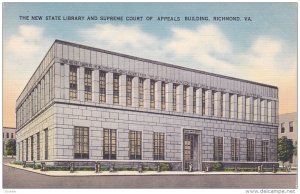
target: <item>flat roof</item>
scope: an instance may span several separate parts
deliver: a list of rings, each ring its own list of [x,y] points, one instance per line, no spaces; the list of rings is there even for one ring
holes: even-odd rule
[[[76,47],[82,48],[95,51],[101,52],[114,55],[142,61],[147,62],[154,63],[156,64],[174,68],[176,68],[193,72],[209,75],[238,81],[241,81],[253,84],[269,87],[277,89],[279,88],[276,86],[266,84],[248,80],[232,77],[219,74],[211,73],[204,71],[190,68],[176,65],[167,63],[138,57],[130,55],[124,54],[106,50],[93,47],[75,43],[56,39],[54,43],[59,43],[69,45]]]

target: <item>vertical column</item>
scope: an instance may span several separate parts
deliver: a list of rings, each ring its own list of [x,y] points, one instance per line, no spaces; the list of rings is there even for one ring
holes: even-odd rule
[[[79,67],[78,70],[78,74],[77,72],[78,76],[78,98],[80,101],[84,101],[84,67]]]
[[[178,85],[176,89],[176,111],[179,112],[183,112],[183,85]]]
[[[155,84],[155,109],[161,110],[161,81],[156,81]]]
[[[68,99],[70,99],[69,94],[70,82],[69,78],[70,66],[65,64],[66,65],[63,65],[61,69],[64,69],[64,72],[61,72],[61,77],[62,75],[64,79],[63,79],[61,83],[61,87],[63,88],[64,92],[64,99],[70,100]]]
[[[113,74],[114,73],[108,72],[106,74],[106,103],[109,104],[113,104]]]
[[[92,71],[92,101],[98,103],[99,101],[99,70],[96,70],[96,69]]]
[[[132,106],[134,107],[138,107],[139,105],[139,96],[138,87],[139,77],[134,77],[132,80]]]
[[[60,85],[61,81],[60,70],[61,72],[61,64],[59,63],[55,63],[54,66],[54,98],[61,98],[62,89]]]
[[[126,100],[127,90],[126,92],[126,87],[127,83],[126,85],[127,78],[126,80],[127,76],[125,75],[120,75],[119,78],[119,104],[123,106],[126,106],[127,105]]]
[[[236,98],[238,98],[237,94],[235,94],[232,96],[233,100],[232,98],[233,107],[232,105],[233,117],[231,118],[235,119],[239,119],[237,118],[238,114],[237,111],[238,113],[238,108],[237,104],[238,106],[237,102],[238,104],[238,99]]]
[[[206,116],[212,116],[211,114],[211,110],[212,98],[211,100],[212,94],[212,90],[207,90],[205,96],[205,103],[206,101],[205,106],[205,112]]]
[[[150,109],[150,79],[145,79],[144,84],[144,108],[146,108]]]
[[[222,117],[221,107],[223,103],[221,100],[221,97],[222,93],[220,92],[216,92],[215,95],[216,102],[215,105],[216,108],[214,109],[216,110],[215,115],[218,117]]]
[[[172,94],[173,88],[173,83],[166,83],[166,111],[173,111],[173,92]]]
[[[202,115],[202,88],[200,88],[196,90],[196,114]]]
[[[193,87],[188,87],[187,90],[187,113],[193,113]]]

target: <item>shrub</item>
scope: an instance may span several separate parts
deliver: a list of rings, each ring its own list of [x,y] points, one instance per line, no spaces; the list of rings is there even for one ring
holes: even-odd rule
[[[170,171],[171,169],[171,165],[167,163],[164,163],[160,164],[160,170],[163,171]]]
[[[212,166],[212,171],[219,171],[223,170],[223,166],[221,162],[217,162],[219,163],[214,163]]]

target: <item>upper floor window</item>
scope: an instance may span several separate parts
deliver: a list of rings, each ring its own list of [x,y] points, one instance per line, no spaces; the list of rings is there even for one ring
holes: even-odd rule
[[[126,104],[127,106],[131,106],[132,104],[132,80],[133,78],[129,76],[127,76],[126,87]]]
[[[247,97],[246,100],[246,119],[248,122],[251,118],[251,103],[250,102],[251,98],[249,97]]]
[[[117,74],[113,74],[113,103],[115,104],[119,104],[119,75]]]
[[[183,112],[187,112],[187,89],[188,87],[187,86],[183,86]]]
[[[281,123],[281,133],[285,133],[285,125],[284,127],[285,123]]]
[[[164,110],[166,109],[166,86],[165,82],[161,82],[161,109]]]
[[[197,89],[195,88],[193,88],[193,112],[195,115],[196,111],[196,93]]]
[[[68,66],[70,67],[69,74],[69,93],[70,99],[77,99],[77,67],[75,66]]]
[[[234,106],[235,108],[234,99],[234,95],[233,94],[229,94],[229,116],[230,118],[234,118]]]
[[[202,95],[201,93],[202,97],[202,115],[203,115],[207,114],[205,112],[206,107],[205,109],[206,103],[206,98],[205,100],[206,96],[206,90],[204,89],[202,89]]]
[[[100,103],[105,103],[106,101],[106,73],[102,71],[99,71],[99,99]]]
[[[11,138],[13,139],[14,138],[14,134],[12,132],[11,134]]]
[[[244,119],[243,118],[243,114],[242,116],[243,110],[243,97],[241,96],[237,96],[237,102],[238,100],[237,104],[238,102],[237,106],[238,104],[237,110],[238,108],[237,114],[237,118],[240,120]]]
[[[256,98],[255,100],[254,98],[254,102],[253,117],[254,122],[255,121],[259,121],[260,115],[259,116],[259,111],[260,99]]]
[[[92,69],[86,68],[84,70],[84,95],[85,101],[91,101],[92,99]]]
[[[139,98],[139,107],[143,107],[144,105],[144,80],[143,78],[139,78],[138,88]]]
[[[155,81],[151,80],[150,81],[150,108],[154,109],[155,107]]]
[[[9,133],[5,134],[7,135],[6,138],[9,138]]]
[[[293,132],[294,124],[294,122],[292,121],[290,122],[289,123],[289,131],[292,132]]]
[[[173,92],[172,90],[173,96],[173,111],[176,111],[177,109],[177,105],[176,107],[177,103],[177,87],[178,85],[177,84],[173,84]]]
[[[220,117],[223,117],[224,113],[223,102],[223,95],[225,94],[221,92],[220,95],[220,103],[219,101],[220,105]]]
[[[216,92],[214,91],[212,91],[211,98],[211,116],[215,116],[216,110],[215,112],[216,105],[215,107],[215,102],[216,94],[215,96]]]

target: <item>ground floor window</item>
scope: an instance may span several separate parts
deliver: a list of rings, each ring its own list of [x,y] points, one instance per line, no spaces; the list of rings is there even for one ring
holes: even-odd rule
[[[74,130],[74,158],[77,159],[88,159],[89,157],[89,128],[85,127],[75,127]]]
[[[223,137],[214,137],[214,160],[217,161],[222,161],[223,159]]]
[[[103,159],[107,159],[111,160],[112,159],[116,159],[116,129],[104,129],[103,132]]]
[[[129,158],[132,159],[141,159],[142,151],[142,146],[141,148],[142,140],[142,132],[140,131],[134,131],[130,130],[129,133]]]
[[[153,144],[154,144],[153,146],[154,160],[164,160],[164,133],[156,132],[154,132],[153,139]]]
[[[262,140],[262,161],[267,162],[269,158],[268,156],[269,154],[269,141],[267,140]]]
[[[231,138],[231,160],[234,161],[239,161],[239,146],[240,142],[239,144],[239,139],[237,138]]]
[[[45,146],[44,147],[45,151],[45,155],[44,156],[45,160],[48,160],[48,128],[44,130],[45,136],[45,142],[44,140]]]
[[[26,155],[25,158],[27,162],[28,160],[28,137],[26,140]]]
[[[31,138],[31,161],[35,160],[34,159],[34,153],[33,149],[34,143],[34,139],[32,135]]]
[[[247,139],[247,161],[254,161],[254,139]]]
[[[36,139],[37,146],[36,144],[37,148],[36,146],[37,152],[37,160],[40,160],[40,134],[38,131],[37,136],[37,141]]]

